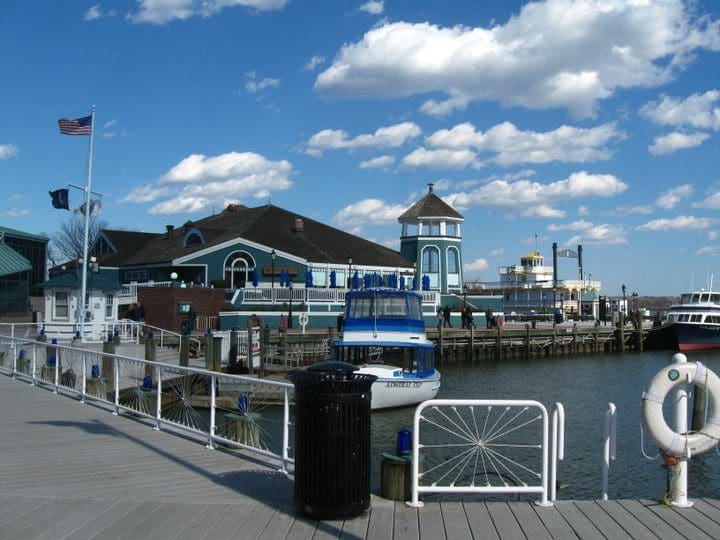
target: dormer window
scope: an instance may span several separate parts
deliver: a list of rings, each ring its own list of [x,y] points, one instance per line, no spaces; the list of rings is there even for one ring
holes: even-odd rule
[[[184,247],[197,245],[201,245],[205,244],[205,240],[200,230],[193,228],[188,230],[184,237],[183,244]]]

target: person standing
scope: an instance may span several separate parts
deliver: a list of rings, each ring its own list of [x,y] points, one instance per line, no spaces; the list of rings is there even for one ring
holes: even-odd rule
[[[451,314],[450,305],[445,305],[447,306],[443,309],[444,327],[452,327],[451,321],[450,316],[451,318]]]

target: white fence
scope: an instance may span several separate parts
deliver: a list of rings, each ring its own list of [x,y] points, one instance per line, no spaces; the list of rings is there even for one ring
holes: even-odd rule
[[[528,400],[439,400],[425,401],[417,407],[414,418],[412,476],[412,500],[407,503],[413,506],[422,506],[418,496],[425,493],[484,494],[540,494],[539,505],[548,505],[549,471],[549,424],[547,410],[540,402]],[[554,417],[556,422],[561,422],[565,416],[558,414]],[[562,433],[564,429],[561,425],[554,433]],[[557,436],[554,443],[562,442],[562,438]],[[556,465],[553,461],[553,478]],[[420,472],[420,462],[425,470]]]
[[[16,378],[47,387],[60,394],[79,396],[82,402],[92,401],[109,405],[114,413],[124,412],[154,420],[156,430],[169,426],[197,434],[206,440],[209,448],[219,444],[251,451],[257,454],[280,461],[282,471],[287,473],[287,466],[295,461],[289,457],[290,441],[290,393],[295,388],[291,384],[155,362],[88,349],[10,337],[0,335],[0,371]]]

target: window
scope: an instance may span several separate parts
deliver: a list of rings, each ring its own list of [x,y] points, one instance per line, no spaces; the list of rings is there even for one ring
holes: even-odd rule
[[[421,269],[423,277],[426,276],[430,279],[430,288],[439,288],[439,279],[440,275],[439,260],[439,249],[435,247],[427,247],[423,250],[422,257],[422,264]]]
[[[126,282],[139,281],[147,281],[147,270],[129,270],[124,272],[125,280]]]
[[[458,228],[456,223],[447,223],[446,226],[446,235],[455,237],[459,236],[457,232]]]
[[[113,319],[113,312],[114,294],[105,294],[105,319]]]
[[[61,292],[56,290],[54,298],[54,319],[68,319],[68,291]]]

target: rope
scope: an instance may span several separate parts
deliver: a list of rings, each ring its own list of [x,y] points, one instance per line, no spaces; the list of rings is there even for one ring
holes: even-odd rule
[[[655,460],[661,457],[662,453],[660,451],[655,457],[651,457],[645,452],[644,445],[644,433],[642,421],[640,423],[640,434],[641,452],[644,457],[649,460]]]

